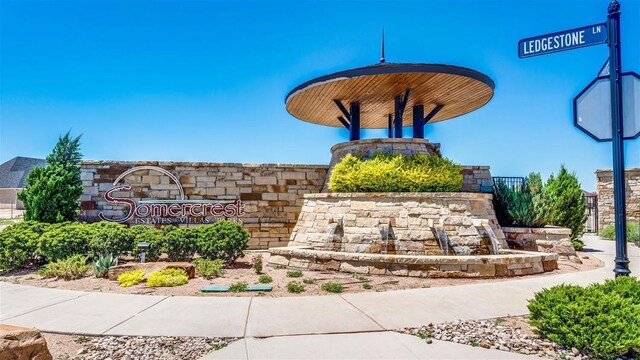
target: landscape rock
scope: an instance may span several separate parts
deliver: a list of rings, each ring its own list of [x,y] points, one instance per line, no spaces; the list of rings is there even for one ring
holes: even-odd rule
[[[417,328],[406,328],[397,330],[402,333],[419,336],[426,339],[428,343],[432,339],[491,349],[518,353],[526,355],[535,355],[557,359],[577,359],[588,360],[593,359],[575,348],[565,349],[554,343],[535,334],[527,334],[516,326],[511,326],[498,320],[458,320],[450,322],[437,324],[431,324]]]
[[[48,349],[46,341],[39,330],[34,328],[26,328],[3,324],[0,324],[0,360],[51,360],[52,356]]]

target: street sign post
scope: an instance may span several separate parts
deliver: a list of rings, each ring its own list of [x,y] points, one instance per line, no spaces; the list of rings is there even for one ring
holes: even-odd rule
[[[603,44],[607,42],[607,29],[606,24],[602,23],[564,31],[524,39],[519,41],[518,48],[518,54],[520,58],[525,58],[542,55],[594,45]]]
[[[616,0],[611,0],[608,9],[607,23],[599,24],[524,39],[518,42],[518,54],[520,58],[525,58],[606,43],[609,47],[609,90],[611,137],[613,148],[613,172],[616,252],[614,272],[616,276],[626,276],[630,274],[629,261],[627,256],[624,157],[623,140],[626,134],[624,129],[623,112],[621,58],[620,31],[620,3]],[[598,140],[598,136],[587,130],[602,132],[602,127],[590,125],[580,127],[576,122],[576,126]],[[599,78],[587,88],[594,86],[593,92],[600,91],[602,94],[602,83],[597,82]],[[640,106],[640,103],[634,101],[632,107]],[[603,116],[599,121],[606,121],[607,117]],[[582,96],[589,89],[584,90]],[[589,93],[584,97],[590,97]]]
[[[594,80],[574,98],[573,107],[574,126],[581,130],[594,139],[599,142],[612,141],[612,127],[610,81],[610,75],[599,76]],[[622,98],[624,130],[623,136],[624,140],[631,140],[640,137],[640,75],[634,72],[624,72],[622,76]]]
[[[626,225],[626,205],[623,137],[624,133],[622,99],[621,95],[622,89],[620,31],[620,5],[617,0],[612,0],[608,7],[608,29],[610,60],[610,80],[611,102],[613,162],[614,209],[616,250],[615,265],[614,271],[617,276],[626,276],[630,275],[629,260],[627,256]]]

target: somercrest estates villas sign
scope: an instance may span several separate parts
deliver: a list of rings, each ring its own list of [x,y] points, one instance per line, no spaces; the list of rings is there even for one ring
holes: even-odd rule
[[[194,224],[209,223],[223,219],[239,221],[245,215],[243,203],[239,200],[219,200],[191,200],[185,199],[184,189],[178,178],[173,174],[165,169],[154,166],[138,166],[125,171],[114,180],[113,186],[104,193],[104,198],[107,203],[112,205],[125,206],[125,213],[123,217],[115,218],[108,217],[101,211],[98,215],[101,220],[122,223],[131,221],[136,224]],[[123,181],[126,176],[142,170],[158,172],[167,177],[174,183],[179,193],[179,199],[135,199],[122,194],[129,194],[132,186]]]

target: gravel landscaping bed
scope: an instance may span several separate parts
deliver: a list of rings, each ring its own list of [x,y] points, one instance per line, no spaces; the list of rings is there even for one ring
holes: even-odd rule
[[[401,333],[409,334],[421,337],[428,343],[433,339],[453,342],[466,345],[483,347],[483,348],[514,352],[526,355],[535,355],[542,357],[557,359],[586,360],[592,358],[580,352],[576,349],[564,349],[558,345],[537,335],[524,317],[509,317],[486,320],[455,321],[438,324],[431,324],[417,328],[405,328],[400,330]]]
[[[234,338],[208,338],[186,337],[162,337],[106,336],[95,337],[64,335],[45,333],[45,337],[54,359],[60,360],[184,360],[198,359],[210,352],[224,347],[237,339]]]

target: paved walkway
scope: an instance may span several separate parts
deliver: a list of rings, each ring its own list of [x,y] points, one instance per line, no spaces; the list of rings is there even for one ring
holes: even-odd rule
[[[393,360],[412,359],[524,359],[541,359],[536,356],[528,356],[497,350],[492,350],[436,340],[429,344],[415,336],[401,334],[394,332],[377,332],[373,333],[338,334],[330,335],[310,335],[275,337],[262,339],[249,337],[235,342],[223,349],[213,352],[202,358],[202,360],[221,359],[241,360],[256,359],[294,359],[299,360],[314,359],[386,359]]]
[[[238,353],[237,347],[245,348],[245,359],[249,356],[249,348],[259,352],[261,344],[273,344],[277,350],[279,344],[292,340],[294,335],[334,334],[382,332],[368,335],[386,338],[387,342],[399,346],[404,343],[385,331],[399,328],[460,319],[482,319],[527,313],[526,303],[536,291],[561,283],[586,284],[613,277],[614,243],[587,236],[584,240],[595,255],[607,263],[604,268],[593,271],[481,284],[385,292],[285,298],[175,297],[92,293],[31,287],[0,282],[0,322],[22,326],[34,327],[51,332],[100,335],[193,336],[222,337],[244,337],[249,339],[230,345],[226,351]],[[640,274],[640,252],[637,247],[629,247],[633,274]],[[258,340],[254,338],[273,337],[287,335],[287,339]],[[363,335],[342,335],[338,339],[356,338]],[[384,351],[376,351],[383,358]],[[304,342],[306,337],[296,337]]]

